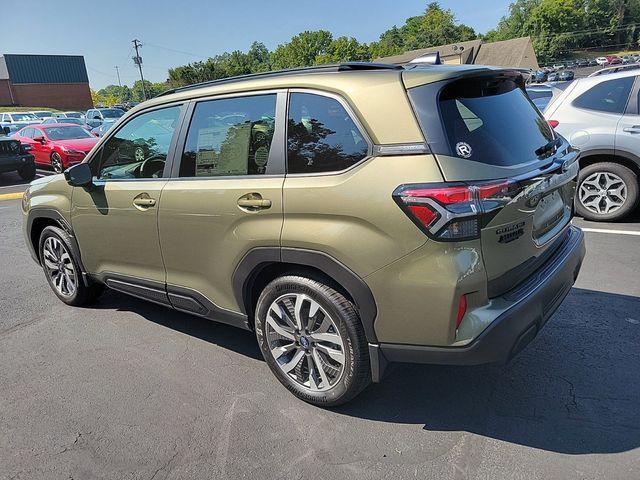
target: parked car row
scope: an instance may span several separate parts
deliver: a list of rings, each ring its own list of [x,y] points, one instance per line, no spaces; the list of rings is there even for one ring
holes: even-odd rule
[[[598,221],[618,221],[636,209],[639,201],[640,155],[640,113],[638,100],[640,92],[640,72],[636,68],[603,75],[593,76],[576,80],[568,84],[565,89],[551,95],[548,104],[544,109],[544,114],[550,125],[581,152],[581,167],[575,201],[576,212],[587,219]]]

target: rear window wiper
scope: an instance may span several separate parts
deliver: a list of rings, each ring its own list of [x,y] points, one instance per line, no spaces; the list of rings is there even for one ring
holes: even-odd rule
[[[555,154],[555,150],[561,143],[561,142],[560,138],[556,138],[548,142],[548,143],[541,147],[537,149],[534,153],[539,157],[541,157],[548,153],[553,151]]]

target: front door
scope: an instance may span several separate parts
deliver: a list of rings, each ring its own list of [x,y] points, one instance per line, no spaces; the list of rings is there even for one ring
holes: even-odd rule
[[[132,277],[132,281],[145,280],[164,285],[165,273],[159,244],[157,222],[158,206],[169,168],[165,168],[167,157],[171,151],[181,110],[180,105],[161,108],[141,113],[131,118],[112,134],[90,161],[95,178],[93,188],[74,188],[71,216],[73,229],[80,247],[83,263],[88,272],[106,280],[118,276]]]
[[[180,162],[163,190],[159,211],[160,242],[167,273],[167,290],[175,307],[234,324],[233,313],[243,310],[234,297],[231,281],[234,270],[246,252],[255,247],[278,247],[283,220],[282,189],[284,178],[284,145],[283,126],[276,123],[276,110],[284,112],[285,94],[273,92],[199,101],[193,104],[191,120],[183,123],[189,126],[183,146],[178,146]]]

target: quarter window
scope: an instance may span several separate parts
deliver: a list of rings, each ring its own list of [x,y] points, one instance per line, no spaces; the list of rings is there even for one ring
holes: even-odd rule
[[[624,112],[631,89],[634,81],[634,77],[626,77],[613,80],[605,81],[594,86],[574,100],[573,105],[578,108],[586,109],[610,113],[616,113],[620,114]]]
[[[176,126],[180,111],[180,106],[156,110],[136,116],[130,120],[112,136],[107,141],[102,149],[101,160],[97,177],[103,179],[119,179],[158,178],[162,177],[170,145]]]
[[[196,106],[188,132],[179,172],[180,177],[211,177],[245,175],[259,175],[267,173],[269,169],[269,156],[274,133],[275,123],[276,94],[268,94],[223,99],[200,102]]]
[[[287,150],[288,154],[287,163],[289,173],[313,173],[339,171],[348,168],[364,158],[368,151],[368,143],[344,107],[336,99],[324,96],[306,93],[292,93],[290,97],[287,130]]]

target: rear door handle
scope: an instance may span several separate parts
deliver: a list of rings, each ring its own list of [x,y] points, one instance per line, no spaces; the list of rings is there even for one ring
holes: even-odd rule
[[[623,131],[625,132],[635,134],[640,134],[640,125],[633,125],[635,126],[624,128]]]
[[[133,199],[134,206],[140,210],[145,210],[152,207],[156,204],[156,200],[152,198],[146,193],[141,193]]]
[[[263,209],[269,209],[272,205],[271,200],[267,199],[263,199],[259,193],[250,193],[241,197],[237,200],[237,204],[241,209],[249,211],[255,211]]]

